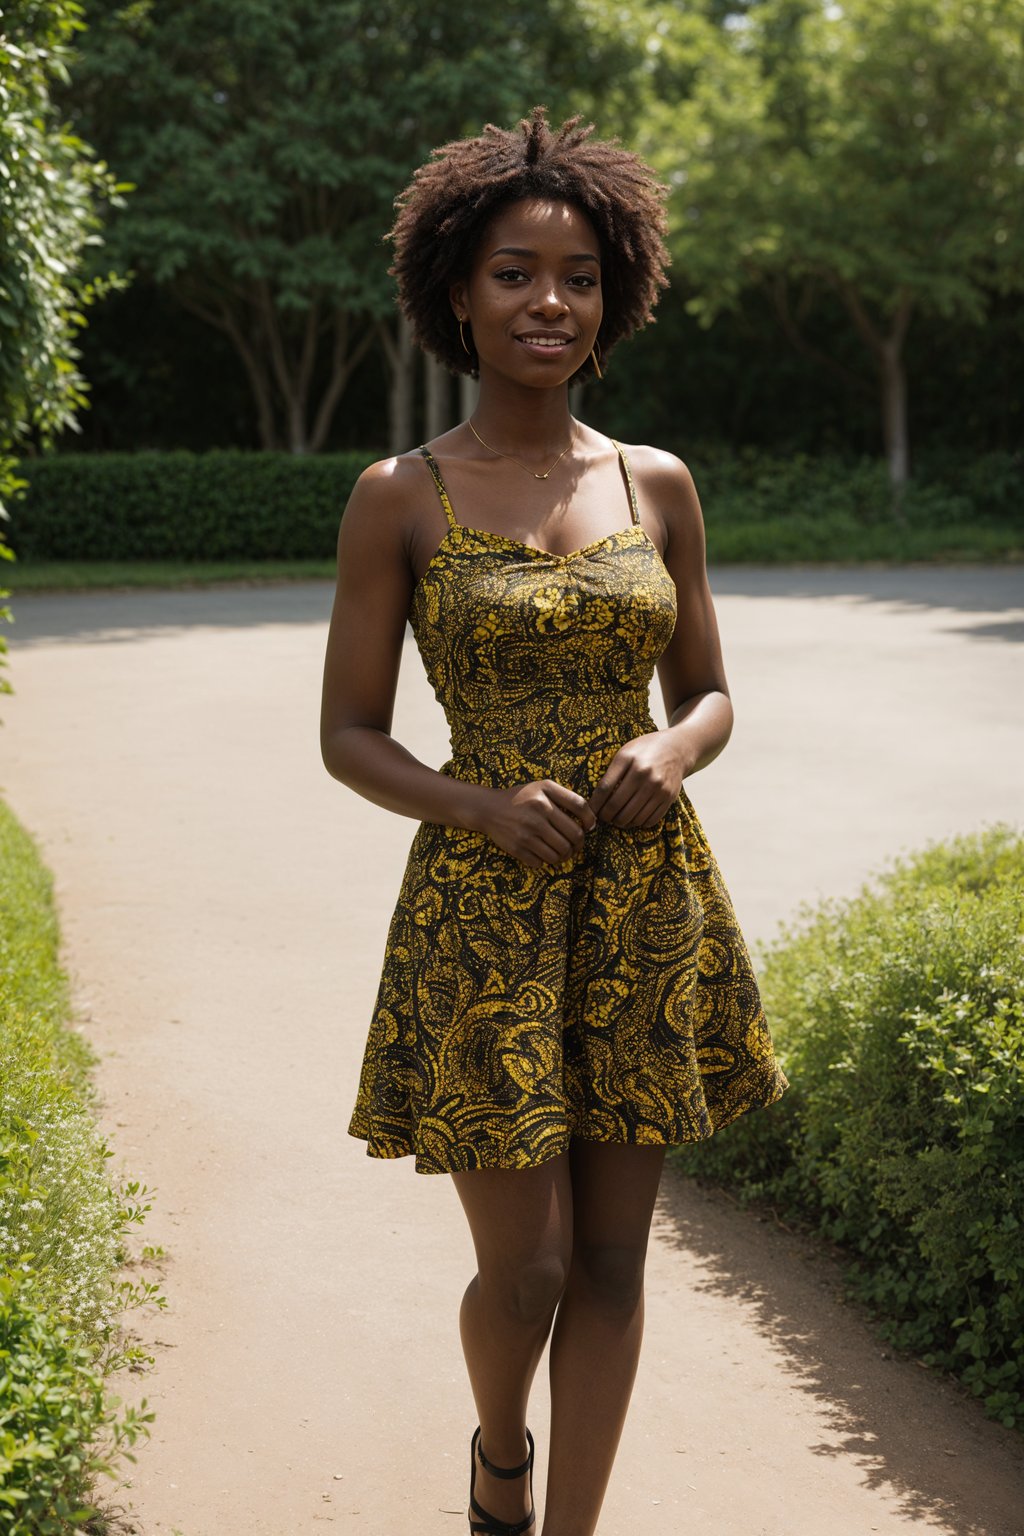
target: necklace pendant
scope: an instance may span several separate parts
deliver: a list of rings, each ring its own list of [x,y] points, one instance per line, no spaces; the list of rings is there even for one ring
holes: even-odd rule
[[[549,477],[550,471],[541,474],[535,473],[535,477],[539,480],[545,480]]]

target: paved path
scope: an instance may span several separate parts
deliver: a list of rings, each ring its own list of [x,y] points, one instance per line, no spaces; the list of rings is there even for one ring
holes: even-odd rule
[[[330,1529],[362,1536],[463,1536],[472,1407],[458,1345],[456,1303],[473,1264],[461,1214],[447,1179],[416,1177],[409,1162],[372,1164],[345,1131],[386,929],[413,824],[361,802],[322,772],[316,742],[319,677],[330,590],[318,584],[263,589],[17,598],[11,672],[18,694],[0,701],[0,787],[55,869],[68,961],[85,1029],[103,1056],[98,1076],[115,1161],[159,1189],[144,1237],[167,1246],[169,1311],[146,1324],[158,1368],[124,1389],[151,1399],[159,1417],[125,1496],[142,1536],[301,1536]],[[667,1175],[650,1260],[646,1352],[599,1535],[862,1536],[921,1528],[954,1536],[1023,1536],[1024,1468],[1020,1442],[915,1363],[894,1362],[839,1293],[835,1270],[806,1243]],[[1024,570],[718,572],[713,581],[739,722],[727,752],[689,785],[750,938],[766,939],[804,896],[848,893],[890,853],[1001,818],[1024,824]],[[444,729],[410,645],[395,733],[434,764],[445,755]],[[532,1419],[542,1446],[547,1415],[542,1375]]]

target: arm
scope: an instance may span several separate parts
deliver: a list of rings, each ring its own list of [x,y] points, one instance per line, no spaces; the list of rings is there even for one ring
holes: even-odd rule
[[[589,803],[600,819],[622,826],[655,826],[677,796],[685,778],[709,764],[724,749],[732,730],[733,712],[723,665],[716,618],[706,572],[703,520],[698,495],[688,468],[672,454],[647,449],[633,458],[645,501],[657,512],[665,542],[663,559],[676,587],[678,614],[674,633],[657,666],[668,719],[666,728],[630,742],[617,752]]]
[[[328,772],[371,801],[397,813],[422,820],[484,832],[508,852],[535,866],[564,858],[584,835],[580,817],[590,826],[594,820],[583,799],[565,787],[542,781],[505,790],[463,782],[426,766],[390,735],[406,620],[415,581],[406,546],[406,517],[425,490],[419,464],[397,457],[372,465],[358,480],[344,514],[338,540],[338,581],[326,648],[321,715],[321,752]]]
[[[373,465],[359,477],[344,513],[339,534],[337,586],[326,648],[321,715],[321,751],[327,772],[373,802],[402,815],[464,827],[474,826],[478,798],[473,786],[458,783],[423,764],[391,737],[390,732],[406,621],[413,585],[401,514],[402,499],[417,494],[408,465],[391,458]]]

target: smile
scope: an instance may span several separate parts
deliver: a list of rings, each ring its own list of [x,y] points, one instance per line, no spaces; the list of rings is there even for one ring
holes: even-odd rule
[[[568,346],[572,345],[573,338],[563,335],[554,335],[538,333],[522,335],[515,338],[517,342],[531,350],[547,352],[553,354],[563,352]]]

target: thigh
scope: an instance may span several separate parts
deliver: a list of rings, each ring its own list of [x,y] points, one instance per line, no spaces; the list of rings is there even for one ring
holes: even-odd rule
[[[571,1252],[573,1224],[573,1194],[568,1153],[564,1153],[532,1169],[478,1169],[450,1175],[469,1222],[480,1273],[525,1265],[543,1258],[557,1259],[567,1266]]]
[[[616,1250],[642,1256],[645,1252],[666,1152],[664,1146],[637,1146],[595,1142],[576,1139],[571,1142],[569,1154],[572,1186],[574,1246],[577,1250]]]

